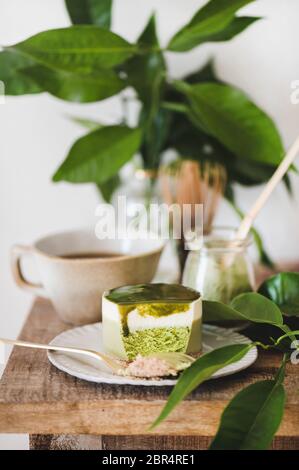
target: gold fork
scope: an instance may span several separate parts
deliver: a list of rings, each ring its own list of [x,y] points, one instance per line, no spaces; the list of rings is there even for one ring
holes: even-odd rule
[[[102,361],[116,373],[122,375],[126,375],[127,363],[125,366],[124,361],[115,359],[103,353],[98,352],[94,350],[74,347],[59,346],[42,344],[10,339],[0,338],[0,342],[10,345],[31,348],[54,351],[66,352],[79,354],[91,357],[98,360]],[[154,353],[146,357],[155,357],[164,361],[168,364],[170,369],[180,371],[190,366],[194,359],[186,354],[174,352],[168,353]]]

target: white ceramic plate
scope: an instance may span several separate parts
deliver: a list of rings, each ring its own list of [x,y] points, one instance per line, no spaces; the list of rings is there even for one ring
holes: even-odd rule
[[[135,379],[114,375],[109,368],[99,361],[95,359],[70,353],[52,352],[48,351],[48,357],[51,363],[59,369],[71,375],[84,380],[98,383],[121,384],[144,385],[148,386],[153,385],[161,386],[164,385],[174,385],[177,379],[150,380],[144,379]],[[102,334],[102,327],[101,323],[97,323],[74,328],[66,331],[55,337],[50,344],[61,346],[72,346],[81,348],[92,349],[100,352],[103,351]],[[231,330],[213,326],[205,325],[203,328],[203,351],[206,352],[231,344],[245,344],[251,342],[248,338]],[[239,361],[223,368],[215,373],[212,377],[216,378],[232,374],[244,369],[251,365],[257,359],[257,350],[255,346]]]

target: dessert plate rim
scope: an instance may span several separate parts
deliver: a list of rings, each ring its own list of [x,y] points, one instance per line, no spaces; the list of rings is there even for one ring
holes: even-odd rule
[[[134,385],[157,386],[175,385],[178,379],[147,379],[124,377],[113,374],[105,365],[94,359],[73,354],[59,352],[47,351],[48,358],[52,365],[64,372],[77,378],[90,382],[123,385]],[[103,351],[101,335],[102,323],[95,323],[69,329],[57,335],[49,344],[60,346],[71,346],[87,348]],[[251,342],[245,335],[238,333],[230,329],[209,325],[203,325],[202,339],[203,343],[203,351],[207,352],[229,344],[247,344]],[[251,365],[256,361],[258,354],[257,348],[254,346],[242,359],[219,370],[210,378],[214,379],[233,374],[245,369]]]

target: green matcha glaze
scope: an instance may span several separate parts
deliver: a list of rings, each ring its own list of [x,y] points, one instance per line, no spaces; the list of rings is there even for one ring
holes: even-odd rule
[[[135,305],[149,303],[165,303],[170,302],[178,304],[179,303],[183,303],[183,304],[192,302],[200,297],[200,294],[194,290],[178,284],[173,284],[158,283],[154,284],[145,284],[124,286],[113,289],[104,294],[107,299],[120,305],[133,304]]]
[[[137,306],[134,305],[118,305],[118,309],[120,314],[121,322],[123,333],[124,335],[128,334],[127,318],[129,313]]]
[[[123,337],[124,346],[129,360],[134,360],[138,353],[144,356],[157,352],[186,352],[190,333],[190,329],[186,327],[174,327],[172,328],[157,328],[144,330],[140,330]]]
[[[136,306],[139,314],[143,316],[147,316],[158,317],[170,315],[176,313],[181,313],[185,312],[189,310],[189,306],[188,304],[156,303],[150,304],[141,304]]]

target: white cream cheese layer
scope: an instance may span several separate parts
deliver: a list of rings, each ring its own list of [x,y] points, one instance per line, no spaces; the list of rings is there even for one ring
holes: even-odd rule
[[[136,308],[129,313],[127,318],[127,322],[128,328],[130,332],[134,332],[140,330],[155,328],[187,327],[191,327],[193,318],[192,309],[191,307],[188,311],[183,312],[179,312],[168,315],[157,317],[149,315],[141,315]]]

